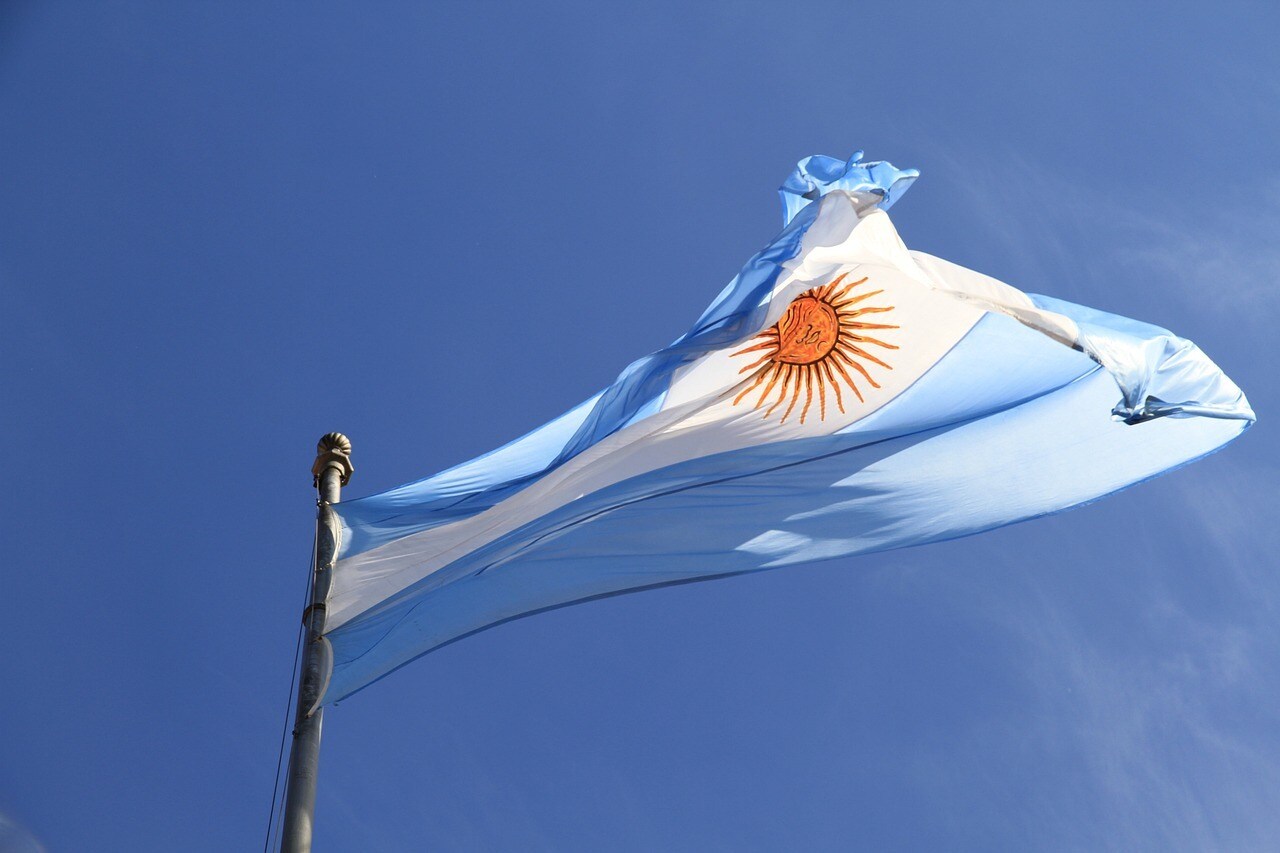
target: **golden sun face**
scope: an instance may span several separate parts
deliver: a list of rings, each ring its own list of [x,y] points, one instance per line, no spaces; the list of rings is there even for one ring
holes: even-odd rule
[[[863,396],[849,369],[860,375],[860,380],[875,388],[881,387],[871,375],[864,361],[888,370],[893,368],[867,350],[872,346],[894,351],[900,347],[871,336],[866,332],[900,328],[895,325],[867,322],[858,318],[893,310],[893,306],[857,306],[884,291],[878,290],[855,293],[855,289],[869,280],[865,277],[841,287],[845,274],[827,284],[807,291],[795,298],[777,323],[756,337],[759,342],[733,353],[731,357],[757,352],[763,353],[757,360],[741,369],[740,374],[755,371],[743,381],[749,383],[732,402],[735,406],[757,388],[765,386],[753,406],[758,409],[773,399],[763,416],[767,419],[782,403],[789,402],[779,421],[784,423],[795,408],[803,392],[805,398],[798,420],[803,424],[813,402],[815,387],[817,391],[820,419],[825,420],[827,388],[831,389],[838,411],[845,413],[840,383],[845,383],[862,403]]]

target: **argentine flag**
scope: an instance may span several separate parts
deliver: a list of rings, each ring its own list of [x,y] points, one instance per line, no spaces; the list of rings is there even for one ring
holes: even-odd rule
[[[627,367],[610,387],[521,439],[455,468],[381,494],[337,504],[341,540],[326,603],[330,674],[323,702],[339,700],[424,653],[477,630],[539,610],[629,591],[951,539],[1080,505],[1212,453],[1244,431],[1255,418],[1242,392],[1193,344],[1161,328],[1015,288],[942,259],[906,249],[886,211],[918,174],[883,163],[862,163],[860,153],[849,161],[810,156],[781,187],[787,224],[779,236],[748,262],[684,336]]]

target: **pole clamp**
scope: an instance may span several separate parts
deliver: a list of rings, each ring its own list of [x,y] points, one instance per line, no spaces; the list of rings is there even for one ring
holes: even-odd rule
[[[313,614],[318,610],[322,616],[328,611],[325,603],[317,603],[308,605],[303,611],[302,618],[303,624],[311,628],[311,619]]]

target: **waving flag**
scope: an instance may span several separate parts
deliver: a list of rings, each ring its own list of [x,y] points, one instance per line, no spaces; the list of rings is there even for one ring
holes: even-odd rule
[[[1194,345],[1161,328],[1044,296],[1029,295],[979,273],[904,247],[886,211],[917,175],[882,163],[861,163],[861,153],[849,161],[808,157],[782,187],[787,224],[781,234],[745,266],[686,335],[626,368],[611,387],[510,445],[434,476],[375,496],[338,504],[342,539],[326,607],[333,668],[324,701],[340,699],[426,652],[474,631],[535,611],[615,593],[955,538],[1083,504],[1211,453],[1244,431],[1255,417],[1240,390]]]

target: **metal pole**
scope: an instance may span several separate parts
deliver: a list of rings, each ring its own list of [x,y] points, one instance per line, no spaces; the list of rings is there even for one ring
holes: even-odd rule
[[[327,595],[336,556],[340,526],[331,505],[339,502],[341,486],[346,485],[353,471],[350,440],[340,433],[330,433],[320,439],[312,471],[314,483],[318,490],[317,532],[311,599],[302,616],[306,628],[294,730],[287,776],[282,849],[288,853],[309,853],[313,839],[314,811],[323,711],[319,706],[332,666],[331,650],[324,636]]]

